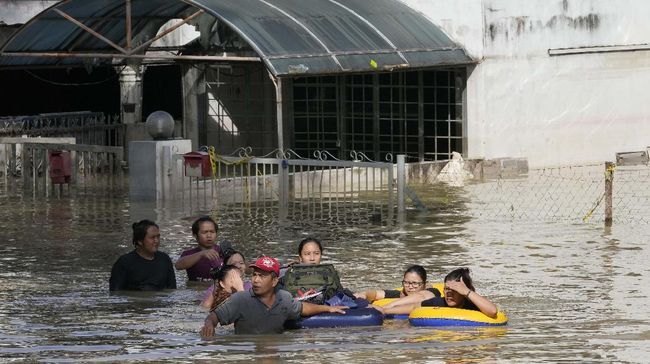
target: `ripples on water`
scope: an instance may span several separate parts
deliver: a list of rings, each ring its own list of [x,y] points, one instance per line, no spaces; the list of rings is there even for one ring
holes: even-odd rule
[[[297,241],[310,234],[325,242],[325,260],[336,264],[345,286],[355,289],[398,286],[402,272],[409,264],[424,264],[434,281],[438,281],[450,270],[463,265],[472,268],[478,290],[493,299],[511,318],[506,328],[412,328],[405,321],[388,322],[380,328],[323,329],[294,331],[275,336],[234,336],[231,328],[219,328],[216,339],[203,341],[196,335],[206,314],[197,308],[204,286],[186,286],[184,272],[177,273],[178,291],[110,296],[107,291],[110,268],[118,256],[131,250],[131,222],[146,217],[158,220],[164,237],[160,248],[176,259],[181,251],[193,245],[189,225],[201,212],[190,212],[182,206],[168,206],[154,211],[150,206],[130,205],[126,196],[109,197],[97,192],[58,198],[19,198],[0,195],[3,207],[0,211],[0,359],[56,362],[145,360],[174,362],[207,359],[272,361],[341,361],[524,362],[562,361],[643,362],[649,356],[650,324],[648,249],[649,227],[645,225],[616,226],[609,232],[596,225],[491,220],[487,218],[471,218],[463,209],[464,199],[448,191],[418,192],[430,210],[426,213],[410,209],[405,225],[387,224],[386,215],[377,216],[377,208],[316,212],[294,211],[287,222],[279,222],[274,208],[219,210],[221,238],[231,240],[250,258],[269,253],[285,260],[295,257]]]

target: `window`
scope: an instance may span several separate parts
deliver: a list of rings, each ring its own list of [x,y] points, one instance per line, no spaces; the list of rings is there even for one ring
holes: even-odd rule
[[[326,150],[336,156],[347,158],[351,151],[362,152],[372,159],[383,160],[388,155],[407,154],[407,160],[435,160],[450,159],[452,150],[462,153],[463,145],[462,140],[463,136],[462,93],[465,78],[463,69],[451,70],[431,70],[300,78],[294,80],[293,94],[295,151],[304,156],[311,156],[314,150]]]

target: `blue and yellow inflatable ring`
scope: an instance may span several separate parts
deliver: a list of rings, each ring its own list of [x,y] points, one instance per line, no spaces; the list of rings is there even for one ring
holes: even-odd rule
[[[502,326],[507,324],[508,319],[503,312],[498,312],[496,318],[491,318],[479,311],[445,307],[421,307],[412,311],[409,316],[410,323],[414,326]]]

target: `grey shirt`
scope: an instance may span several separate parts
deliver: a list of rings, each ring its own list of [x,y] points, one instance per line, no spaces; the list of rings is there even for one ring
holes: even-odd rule
[[[221,325],[227,325],[234,322],[235,334],[259,334],[282,333],[284,329],[284,323],[288,320],[296,320],[300,318],[302,309],[302,303],[294,299],[289,292],[282,290],[277,290],[274,303],[270,309],[254,294],[252,289],[235,293],[217,307],[214,311]]]

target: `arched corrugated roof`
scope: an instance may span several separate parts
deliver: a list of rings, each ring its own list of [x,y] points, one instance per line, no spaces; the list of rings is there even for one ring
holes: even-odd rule
[[[31,19],[3,46],[0,66],[27,65],[82,64],[80,57],[88,58],[94,55],[119,55],[145,57],[146,47],[129,54],[138,45],[155,36],[160,27],[171,19],[186,18],[200,10],[215,17],[236,32],[257,54],[275,76],[298,74],[326,74],[400,68],[414,68],[473,63],[463,49],[420,13],[396,0],[239,0],[235,1],[219,0],[64,0]],[[128,35],[126,19],[127,7],[131,14],[131,36]],[[87,28],[97,33],[93,35]],[[26,53],[30,56],[19,56]]]

